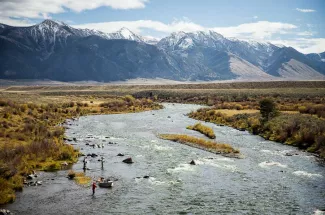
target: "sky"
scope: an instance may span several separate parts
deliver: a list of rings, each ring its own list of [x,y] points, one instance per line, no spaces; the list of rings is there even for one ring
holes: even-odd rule
[[[291,46],[303,53],[319,53],[325,51],[325,0],[0,0],[0,23],[16,26],[28,26],[36,24],[46,19],[52,19],[62,21],[74,27],[100,30],[107,33],[115,32],[121,28],[125,27],[138,34],[159,39],[167,36],[173,32],[181,31],[188,32],[213,30],[227,37],[233,37],[246,40],[266,41],[287,46]]]

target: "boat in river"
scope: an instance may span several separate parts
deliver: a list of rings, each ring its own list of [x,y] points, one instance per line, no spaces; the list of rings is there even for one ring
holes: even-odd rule
[[[98,183],[99,187],[105,188],[109,188],[113,186],[113,181],[107,180],[103,181],[102,181]]]

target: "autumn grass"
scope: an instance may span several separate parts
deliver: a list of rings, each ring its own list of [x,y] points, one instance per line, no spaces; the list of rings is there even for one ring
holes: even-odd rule
[[[187,126],[187,129],[194,130],[199,132],[203,134],[211,139],[215,139],[216,137],[214,133],[213,129],[200,123],[196,123],[195,125],[191,126]]]
[[[131,96],[107,96],[103,97],[93,96],[67,97],[69,96],[43,96],[34,92],[32,93],[5,93],[1,92],[0,107],[0,204],[14,201],[15,191],[23,189],[23,179],[34,170],[55,171],[61,169],[62,163],[66,163],[70,164],[76,162],[79,152],[70,145],[64,142],[65,126],[62,126],[65,120],[85,115],[126,113],[133,112],[137,112],[162,108],[162,106],[147,98],[137,99]],[[87,182],[90,178],[80,175],[78,181],[82,184]]]
[[[325,158],[325,120],[314,115],[310,115],[298,113],[291,113],[282,112],[278,115],[265,122],[262,119],[260,113],[249,113],[228,115],[213,108],[202,108],[188,114],[188,116],[195,119],[213,123],[220,125],[226,125],[242,130],[246,130],[254,134],[259,135],[268,140],[280,142],[301,148],[311,152],[319,154],[321,158]]]
[[[235,149],[231,146],[229,144],[219,143],[212,141],[206,140],[204,139],[182,134],[161,134],[157,136],[159,137],[159,138],[176,142],[205,150],[211,152],[219,154],[239,154],[239,150]]]
[[[87,185],[91,182],[92,178],[90,176],[86,176],[84,172],[76,172],[72,170],[71,169],[68,173],[68,178],[74,180],[77,184],[82,185]]]

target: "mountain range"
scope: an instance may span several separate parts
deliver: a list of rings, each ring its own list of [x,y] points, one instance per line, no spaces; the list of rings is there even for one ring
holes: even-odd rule
[[[325,52],[317,54],[303,54],[291,47],[279,46],[267,42],[246,41],[225,37],[213,31],[206,32],[202,31],[186,33],[182,32],[176,32],[158,41],[138,35],[125,28],[113,33],[105,33],[98,31],[86,29],[77,29],[59,21],[45,20],[42,23],[28,27],[16,27],[0,24],[0,79],[48,79],[62,81],[82,81],[89,80],[105,82],[116,81],[138,78],[161,78],[182,81],[203,81],[236,79],[255,80],[316,80],[325,79]]]

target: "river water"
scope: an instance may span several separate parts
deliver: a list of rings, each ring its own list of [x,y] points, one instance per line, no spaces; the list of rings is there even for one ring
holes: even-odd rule
[[[78,138],[75,147],[80,149],[84,154],[95,153],[106,158],[103,167],[96,157],[90,160],[86,174],[95,179],[101,176],[106,177],[113,177],[117,179],[112,189],[97,188],[94,197],[90,187],[83,187],[66,178],[67,171],[61,171],[54,173],[40,173],[38,180],[44,181],[42,186],[24,188],[23,193],[18,193],[16,202],[6,207],[17,214],[199,214],[321,214],[320,210],[325,209],[325,169],[312,155],[282,144],[265,140],[258,136],[226,127],[217,126],[210,123],[203,123],[214,128],[217,141],[227,143],[239,149],[244,156],[244,159],[228,158],[184,145],[159,139],[155,136],[160,133],[182,133],[201,137],[205,137],[196,131],[187,130],[186,126],[193,124],[198,121],[189,118],[184,115],[200,106],[180,104],[164,104],[165,109],[140,113],[109,115],[87,116],[74,121],[66,133],[69,138]],[[77,171],[83,171],[82,157],[72,168]],[[126,164],[121,161],[127,157],[133,157],[134,164]],[[103,145],[104,148],[90,147],[85,143]],[[289,152],[297,152],[295,156],[285,156]],[[197,165],[188,165],[192,159],[196,161]],[[117,157],[117,153],[124,153],[125,157]],[[146,174],[150,178],[143,178]]]

